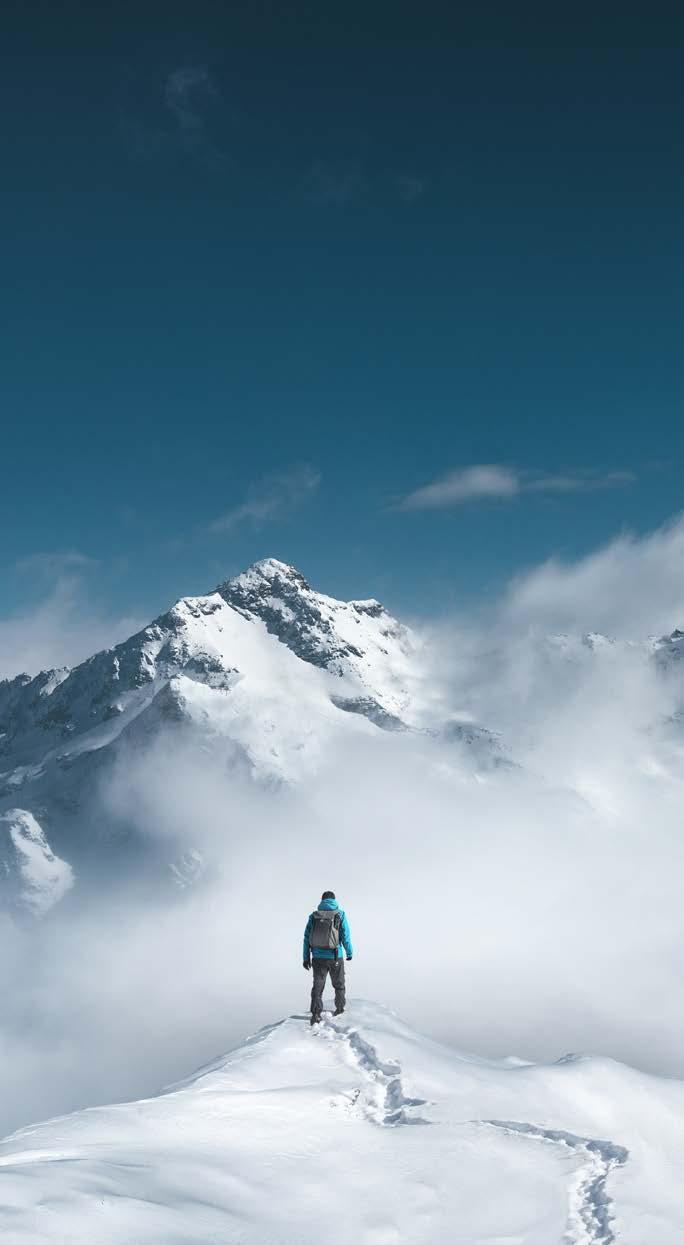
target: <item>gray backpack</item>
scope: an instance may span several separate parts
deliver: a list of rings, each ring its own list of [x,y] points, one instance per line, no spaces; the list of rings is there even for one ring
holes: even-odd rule
[[[339,910],[331,910],[319,909],[311,914],[312,925],[309,940],[310,948],[323,949],[335,952],[339,948],[340,940],[340,933],[341,915]]]

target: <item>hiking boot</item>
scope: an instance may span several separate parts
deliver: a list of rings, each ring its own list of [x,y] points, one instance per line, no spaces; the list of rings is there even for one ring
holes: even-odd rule
[[[336,1016],[340,1015],[344,1013],[344,1007],[339,1007],[334,1010],[333,1015]]]
[[[311,1015],[310,1021],[310,1025],[312,1026],[320,1023],[321,1019],[320,1015]]]

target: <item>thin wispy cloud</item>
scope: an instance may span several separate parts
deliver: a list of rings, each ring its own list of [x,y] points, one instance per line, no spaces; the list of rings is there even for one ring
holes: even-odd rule
[[[99,597],[92,576],[102,566],[96,559],[74,550],[66,551],[38,552],[18,560],[13,566],[16,572],[38,589],[37,598],[23,607],[0,615],[0,680],[25,672],[34,675],[41,670],[77,664],[101,649],[111,647],[134,632],[146,621],[132,614],[114,613]]]
[[[176,122],[178,143],[185,152],[210,164],[223,165],[226,161],[226,155],[209,133],[207,111],[220,100],[219,90],[207,67],[203,65],[184,65],[175,69],[167,76],[164,89],[164,103]]]
[[[360,163],[355,160],[316,160],[306,171],[301,183],[301,197],[308,203],[320,206],[343,206],[359,196],[365,185],[365,177]]]
[[[585,491],[593,491],[630,485],[636,477],[628,471],[613,471],[606,473],[591,472],[537,475],[499,464],[480,464],[453,470],[410,493],[401,500],[395,508],[401,510],[428,510],[447,509],[478,501],[489,500],[511,500],[525,493],[543,493],[556,494]]]
[[[250,487],[245,500],[209,523],[209,531],[214,534],[226,533],[242,523],[255,525],[283,518],[311,498],[317,491],[320,485],[320,474],[307,464],[283,472],[267,475]]]
[[[97,560],[77,550],[38,552],[19,559],[15,563],[15,569],[23,575],[31,575],[44,580],[53,581],[68,575],[81,574],[97,566]]]
[[[142,74],[127,81],[119,119],[120,138],[131,158],[144,162],[167,161],[183,156],[208,169],[219,172],[233,167],[226,136],[230,120],[227,107],[218,83],[206,64],[186,63],[174,67],[159,76],[152,74],[150,81]]]
[[[318,150],[314,146],[286,172],[282,160],[281,139],[255,120],[233,82],[229,93],[223,86],[220,73],[204,61],[188,60],[161,67],[144,62],[137,70],[129,69],[121,83],[118,122],[119,138],[131,160],[144,164],[172,165],[181,160],[217,174],[239,174],[241,184],[260,194],[285,198],[302,206],[333,210],[364,200],[413,206],[426,195],[430,185],[420,169],[383,167],[362,151],[347,147]],[[255,137],[247,169],[239,156],[248,132]]]
[[[525,481],[523,487],[524,491],[543,492],[558,492],[594,491],[629,485],[635,482],[636,478],[633,472],[623,471],[613,471],[601,474],[553,475],[547,475]]]

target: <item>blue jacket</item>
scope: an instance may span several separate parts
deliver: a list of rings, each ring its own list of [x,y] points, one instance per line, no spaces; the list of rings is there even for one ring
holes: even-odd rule
[[[340,912],[340,945],[336,951],[320,948],[310,948],[309,940],[313,924],[313,915],[309,916],[304,934],[303,949],[303,962],[309,961],[309,957],[327,959],[342,958],[342,946],[348,958],[352,958],[353,951],[349,927],[345,913],[340,909],[336,899],[321,900],[317,907],[321,910],[334,910]]]

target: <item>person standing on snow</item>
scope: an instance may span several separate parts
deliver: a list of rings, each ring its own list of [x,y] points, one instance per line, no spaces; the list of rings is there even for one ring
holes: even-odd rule
[[[349,927],[345,913],[340,909],[333,891],[324,891],[318,909],[309,916],[304,934],[303,951],[303,968],[310,971],[313,963],[313,981],[311,995],[311,1025],[318,1023],[321,1018],[323,993],[328,972],[335,992],[335,1015],[341,1015],[345,1007],[345,964],[342,947],[349,962],[352,958],[352,945]]]

